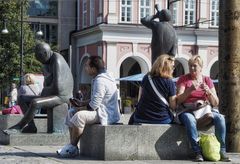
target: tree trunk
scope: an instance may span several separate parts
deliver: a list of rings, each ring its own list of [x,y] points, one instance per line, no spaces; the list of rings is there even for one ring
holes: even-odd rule
[[[224,113],[226,116],[227,127],[227,131],[228,151],[233,152],[240,152],[240,91],[240,0],[220,0],[220,6],[219,10],[220,14],[219,21],[219,89],[220,107],[220,111]]]

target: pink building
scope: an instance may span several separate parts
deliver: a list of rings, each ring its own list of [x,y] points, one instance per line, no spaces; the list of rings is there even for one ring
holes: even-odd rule
[[[145,73],[149,71],[151,67],[151,50],[150,46],[152,31],[140,24],[140,19],[147,15],[152,15],[156,12],[154,8],[154,4],[159,4],[160,9],[167,8],[171,9],[173,20],[173,24],[178,35],[178,52],[176,56],[176,67],[175,77],[188,72],[187,60],[194,54],[198,54],[203,57],[205,66],[204,74],[209,75],[213,78],[216,78],[218,73],[218,18],[219,0],[132,0],[78,0],[77,31],[71,34],[71,43],[70,56],[72,61],[71,66],[73,71],[75,82],[75,87],[77,91],[81,84],[90,84],[90,79],[85,73],[83,68],[86,61],[86,56],[97,55],[103,57],[108,71],[112,72],[116,79],[122,77],[139,73]],[[137,92],[133,85],[125,84],[121,84],[121,95],[128,96],[135,96],[130,94]],[[126,87],[129,91],[124,90]]]

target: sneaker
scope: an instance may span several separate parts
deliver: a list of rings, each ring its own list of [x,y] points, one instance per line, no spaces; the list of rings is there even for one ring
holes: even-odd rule
[[[62,157],[65,158],[71,158],[75,157],[79,155],[79,151],[78,147],[71,144],[67,144],[69,145],[65,145],[62,149],[57,150],[57,154]]]
[[[220,158],[221,156],[220,160],[224,162],[231,162],[231,158],[230,160],[229,156],[227,156],[226,152],[220,152]]]
[[[196,162],[203,162],[204,161],[203,157],[201,153],[196,153],[195,158],[194,162],[195,161]]]

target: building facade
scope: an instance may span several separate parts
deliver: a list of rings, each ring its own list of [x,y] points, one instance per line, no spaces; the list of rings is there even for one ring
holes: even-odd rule
[[[29,16],[29,22],[32,22],[31,26],[33,31],[35,32],[39,30],[39,27],[43,33],[42,39],[48,43],[52,45],[56,45],[58,50],[60,50],[63,54],[66,53],[69,48],[69,33],[74,30],[76,29],[76,16],[77,4],[77,0],[30,0],[29,3],[29,8],[27,12]]]
[[[178,51],[176,57],[176,69],[173,76],[177,77],[182,74],[188,73],[188,66],[187,61],[192,55],[199,54],[204,60],[204,74],[210,76],[214,79],[217,78],[218,70],[218,12],[219,0],[141,0],[78,0],[77,13],[77,31],[71,35],[71,43],[70,48],[71,64],[75,81],[75,89],[78,90],[83,85],[90,83],[90,79],[84,70],[84,66],[87,56],[98,55],[102,57],[106,63],[106,67],[113,75],[117,79],[122,77],[139,73],[147,73],[151,68],[151,46],[150,46],[152,34],[151,30],[140,24],[140,19],[148,15],[152,15],[156,13],[154,6],[158,3],[159,9],[169,8],[172,13],[173,23],[178,36]],[[120,83],[121,95],[125,97],[129,96],[131,97],[135,96],[136,88],[131,84]]]

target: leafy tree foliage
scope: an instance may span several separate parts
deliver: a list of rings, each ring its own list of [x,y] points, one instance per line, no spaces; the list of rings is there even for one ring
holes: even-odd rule
[[[15,77],[20,77],[20,60],[21,56],[20,52],[21,44],[20,46],[21,36],[21,5],[23,5],[23,13],[24,17],[23,26],[23,55],[24,55],[23,62],[23,73],[41,73],[41,65],[35,58],[33,50],[35,43],[36,39],[34,34],[31,29],[29,23],[27,19],[26,13],[28,5],[28,0],[5,0],[0,3],[0,29],[2,30],[4,27],[3,20],[6,20],[7,28],[9,32],[8,34],[0,34],[0,88],[4,88],[14,81],[14,76]]]

